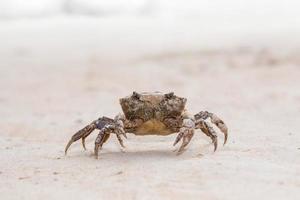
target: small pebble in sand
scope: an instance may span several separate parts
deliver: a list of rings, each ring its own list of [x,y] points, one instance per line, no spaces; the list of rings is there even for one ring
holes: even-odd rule
[[[198,153],[196,157],[203,157],[204,155],[200,153],[199,154]]]
[[[123,174],[123,171],[120,171],[114,174],[115,175],[119,175]]]
[[[22,180],[30,178],[30,176],[23,176],[25,177],[20,177],[17,179]]]

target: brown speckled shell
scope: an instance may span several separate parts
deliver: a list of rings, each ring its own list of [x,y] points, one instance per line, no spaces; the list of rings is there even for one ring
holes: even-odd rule
[[[142,119],[145,121],[152,119],[155,119],[160,121],[166,118],[173,117],[175,118],[180,116],[185,109],[186,99],[181,97],[178,97],[174,95],[166,95],[159,92],[152,93],[142,93],[129,96],[120,99],[120,104],[126,118],[131,120],[132,119]]]

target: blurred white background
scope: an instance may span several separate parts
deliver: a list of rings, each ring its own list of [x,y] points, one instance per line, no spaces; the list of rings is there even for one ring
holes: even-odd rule
[[[245,20],[252,20],[256,21],[267,20],[271,22],[279,21],[279,23],[285,20],[288,24],[292,18],[299,18],[299,1],[295,0],[255,0],[251,1],[243,0],[212,1],[202,0],[189,0],[185,1],[179,0],[170,1],[164,0],[113,0],[109,1],[101,0],[91,0],[87,1],[83,0],[29,0],[25,1],[19,0],[0,0],[0,16],[9,18],[22,17],[31,17],[52,16],[64,13],[67,14],[83,14],[101,16],[124,15],[136,16],[147,15],[155,16],[202,17],[210,18],[223,17],[226,19],[236,20],[238,18]]]
[[[99,0],[26,0],[0,0],[0,56],[6,58],[16,52],[26,52],[40,57],[47,56],[58,58],[63,55],[65,59],[74,59],[93,54],[113,62],[118,55],[120,60],[152,54],[158,54],[164,52],[177,52],[192,51],[204,49],[214,49],[233,48],[246,46],[262,48],[270,47],[274,50],[279,51],[298,48],[300,41],[299,37],[300,31],[300,23],[299,0],[256,0],[252,1],[242,0],[213,1],[199,0],[188,0],[184,1],[178,0],[171,1],[163,0],[113,0],[109,1]]]
[[[299,144],[300,78],[300,0],[97,0],[0,0],[0,161],[0,192],[2,199],[101,199],[198,199],[225,200],[282,199],[295,200],[299,197],[300,175]],[[64,156],[63,148],[74,132],[103,115],[113,118],[121,109],[117,100],[133,91],[174,91],[176,95],[188,98],[187,108],[193,115],[204,109],[215,113],[225,121],[230,130],[228,143],[222,147],[223,138],[220,134],[218,151],[213,153],[211,142],[204,134],[196,134],[186,153],[176,157],[172,145],[176,135],[139,137],[130,135],[126,143],[125,153],[120,152],[118,144],[114,137],[105,144],[99,160],[93,159],[93,147],[96,131],[87,140],[88,151],[82,151],[79,142],[71,148],[69,156]]]

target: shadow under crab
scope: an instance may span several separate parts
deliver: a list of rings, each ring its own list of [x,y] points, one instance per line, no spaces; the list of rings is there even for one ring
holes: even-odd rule
[[[228,128],[222,120],[213,113],[206,111],[202,111],[194,115],[189,115],[185,108],[187,99],[176,96],[173,92],[165,94],[159,92],[149,93],[141,93],[133,92],[132,95],[120,99],[120,103],[123,113],[117,115],[114,119],[106,117],[102,117],[92,122],[74,134],[68,143],[65,149],[65,154],[67,154],[68,149],[72,143],[80,139],[82,139],[83,148],[86,149],[85,144],[85,140],[95,129],[99,129],[100,131],[95,141],[95,146],[94,150],[96,159],[98,157],[98,153],[111,134],[115,134],[121,146],[124,147],[122,136],[126,138],[126,133],[132,133],[136,135],[167,135],[177,133],[178,134],[173,145],[175,146],[178,142],[182,140],[182,143],[178,151],[178,154],[184,152],[185,148],[189,143],[194,135],[195,129],[199,129],[206,135],[211,138],[214,145],[214,152],[217,148],[218,142],[216,133],[211,125],[205,120],[210,119],[211,123],[215,124],[224,134],[224,144],[226,143],[228,135]]]

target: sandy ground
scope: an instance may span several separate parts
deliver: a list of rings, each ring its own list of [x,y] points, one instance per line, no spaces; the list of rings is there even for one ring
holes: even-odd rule
[[[22,45],[18,42],[7,41],[9,29],[15,29],[8,26],[8,30],[2,32],[1,42],[8,45],[1,48],[0,85],[0,160],[0,199],[150,199],[252,199],[298,199],[300,195],[300,115],[300,68],[299,51],[275,53],[270,49],[241,47],[233,48],[168,52],[153,53],[131,59],[125,62],[121,59],[107,61],[107,57],[99,54],[98,48],[77,57],[79,50],[74,53],[73,45],[66,44],[70,51],[59,57],[50,43],[59,39],[49,39],[47,48],[39,51],[40,45],[29,46],[30,38]],[[215,154],[210,139],[198,131],[184,155],[176,156],[172,144],[176,135],[161,137],[153,136],[139,137],[132,135],[125,141],[126,149],[121,151],[116,138],[112,137],[101,152],[98,161],[93,156],[93,144],[97,131],[87,139],[88,150],[84,152],[79,141],[71,146],[68,156],[64,156],[64,147],[72,134],[93,120],[103,115],[111,117],[121,111],[117,99],[134,91],[173,91],[178,95],[188,97],[188,108],[192,114],[202,110],[208,110],[217,114],[229,125],[229,138],[227,146],[220,145]],[[42,41],[48,36],[45,32],[36,39]],[[220,144],[223,140],[223,135],[219,134]],[[34,37],[25,31],[27,36]]]

